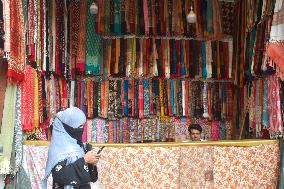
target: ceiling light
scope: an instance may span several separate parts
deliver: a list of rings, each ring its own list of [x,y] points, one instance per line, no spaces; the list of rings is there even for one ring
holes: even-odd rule
[[[191,24],[192,23],[196,23],[196,15],[193,11],[193,7],[191,5],[191,8],[189,9],[191,9],[189,13],[186,17],[187,22]]]
[[[93,2],[90,7],[90,13],[93,14],[97,14],[98,12],[98,7],[96,3],[94,2]]]

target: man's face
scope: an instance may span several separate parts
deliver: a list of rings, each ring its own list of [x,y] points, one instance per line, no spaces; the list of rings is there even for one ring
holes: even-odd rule
[[[201,132],[200,131],[195,129],[191,129],[190,132],[190,137],[192,141],[200,141],[201,139]]]

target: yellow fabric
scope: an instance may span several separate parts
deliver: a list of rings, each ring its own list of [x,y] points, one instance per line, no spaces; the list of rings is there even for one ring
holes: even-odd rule
[[[164,99],[163,90],[164,92],[163,87],[164,89],[162,80],[159,80],[159,85],[160,91],[159,89],[160,97],[160,105],[161,111],[160,109],[161,113],[160,117],[161,115],[161,118],[165,117],[164,101]]]
[[[34,86],[34,128],[38,128],[39,126],[39,94],[38,90],[39,92],[38,85],[38,78],[37,73],[35,69],[33,69]]]
[[[110,70],[111,56],[111,46],[108,42],[107,49],[107,75],[110,76]]]
[[[105,98],[104,103],[104,118],[107,118],[108,110],[108,106],[109,92],[109,82],[107,79],[105,82],[105,92],[104,96],[105,94],[104,100]]]
[[[119,67],[119,63],[120,51],[120,39],[116,39],[116,50],[115,48],[116,52],[115,66],[115,70],[114,73],[117,74],[118,74],[119,70],[118,71]]]

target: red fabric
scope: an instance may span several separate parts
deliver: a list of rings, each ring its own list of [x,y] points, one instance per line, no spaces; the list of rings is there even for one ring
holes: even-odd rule
[[[63,110],[67,108],[68,106],[68,101],[67,88],[67,84],[65,79],[63,78],[59,79],[62,81],[62,99],[61,97],[62,103],[61,101],[62,105],[62,108]]]
[[[10,1],[10,5],[11,11],[10,9],[11,19],[11,25],[10,23],[11,30],[10,39],[11,37],[10,47],[11,45],[10,58],[8,64],[8,70],[7,75],[10,80],[16,82],[24,80],[24,73],[23,73],[25,61],[25,56],[24,37],[25,39],[24,32],[24,25],[23,16],[21,10],[22,10],[22,6],[21,1],[13,0]]]

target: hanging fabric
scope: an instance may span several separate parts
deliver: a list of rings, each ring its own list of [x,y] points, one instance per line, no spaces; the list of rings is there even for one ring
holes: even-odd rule
[[[14,16],[10,17],[11,20],[10,25],[11,29],[7,31],[10,31],[10,43],[10,55],[8,65],[8,70],[7,75],[10,80],[15,82],[22,81],[24,78],[24,72],[23,74],[25,63],[26,65],[25,59],[26,61],[25,54],[25,44],[24,19],[22,9],[23,11],[22,1],[12,0],[10,2],[10,14]],[[8,8],[8,5],[5,7]]]

